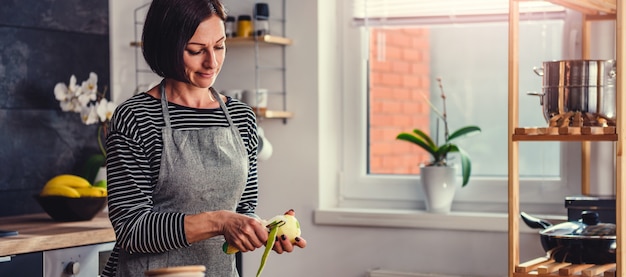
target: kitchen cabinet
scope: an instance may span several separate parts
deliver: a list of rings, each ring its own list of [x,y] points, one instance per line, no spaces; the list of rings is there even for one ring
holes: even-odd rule
[[[0,276],[43,276],[43,252],[34,252],[36,253],[31,253],[15,255],[11,256],[0,257]]]
[[[597,127],[578,127],[574,130],[567,126],[562,129],[539,128],[525,128],[518,126],[519,68],[518,51],[519,4],[525,0],[510,0],[509,29],[508,105],[509,109],[508,122],[508,159],[509,167],[508,200],[509,258],[508,275],[512,277],[545,276],[626,276],[626,256],[622,251],[625,247],[626,229],[623,224],[625,219],[626,181],[622,175],[626,170],[626,161],[623,155],[625,143],[624,136],[626,117],[623,112],[626,105],[626,99],[621,93],[626,83],[626,65],[622,62],[626,49],[626,40],[623,19],[626,9],[623,1],[609,0],[547,0],[551,2],[583,13],[583,58],[589,58],[589,24],[595,20],[616,20],[616,53],[617,113],[616,126],[611,128]],[[617,259],[616,264],[600,265],[571,265],[555,262],[548,257],[541,257],[520,263],[519,248],[519,143],[526,141],[580,141],[582,145],[582,180],[581,192],[584,194],[589,191],[589,150],[591,141],[616,141],[616,166],[615,170],[616,190]]]
[[[19,235],[4,237],[0,237],[0,276],[97,276],[102,269],[114,245],[115,235],[107,213],[102,213],[88,221],[66,222],[54,222],[46,213],[6,217],[0,218],[0,230],[17,230]],[[71,274],[69,270],[80,273]]]

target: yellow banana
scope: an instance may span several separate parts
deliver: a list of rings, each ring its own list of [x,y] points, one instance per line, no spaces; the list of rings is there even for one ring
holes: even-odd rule
[[[79,194],[82,197],[103,197],[107,196],[107,190],[103,188],[99,187],[95,187],[91,186],[92,187],[88,187],[74,188]]]
[[[54,185],[56,186],[45,186],[42,190],[40,194],[42,196],[61,196],[73,198],[79,198],[80,196],[79,192],[75,189],[67,186]]]
[[[48,181],[45,185],[45,187],[50,186],[58,186],[60,185],[74,188],[89,187],[91,186],[90,182],[88,181],[84,178],[76,175],[67,174],[63,174],[54,177]]]

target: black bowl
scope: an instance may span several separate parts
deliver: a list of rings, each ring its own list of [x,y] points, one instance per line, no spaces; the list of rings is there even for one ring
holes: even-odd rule
[[[97,214],[102,211],[106,204],[107,197],[86,197],[74,198],[59,196],[46,196],[34,195],[34,197],[46,213],[52,217],[56,221],[87,221],[92,219]]]

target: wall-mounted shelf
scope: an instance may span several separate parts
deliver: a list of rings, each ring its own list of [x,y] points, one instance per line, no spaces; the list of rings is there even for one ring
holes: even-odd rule
[[[282,97],[282,110],[261,110],[255,107],[254,111],[259,119],[282,119],[286,124],[286,120],[295,116],[292,112],[286,111],[286,60],[284,47],[293,44],[292,40],[283,36],[285,33],[285,25],[284,18],[286,17],[285,10],[286,0],[282,0],[283,19],[277,21],[282,23],[282,32],[279,32],[265,35],[242,37],[230,37],[226,38],[226,45],[229,47],[246,47],[254,50],[254,88],[258,91],[261,86],[261,73],[266,70],[277,71],[281,72],[281,88],[272,93]],[[135,40],[129,43],[130,47],[137,47],[135,56],[136,62],[135,75],[136,73],[136,86],[139,87],[142,79],[145,74],[154,74],[151,70],[141,68],[140,61],[141,54],[139,49],[142,45],[140,38],[140,27],[144,24],[139,19],[149,6],[147,3],[135,9]],[[270,66],[263,65],[260,58],[262,50],[260,46],[273,46],[282,48],[282,60],[280,65]]]
[[[286,119],[294,117],[292,112],[285,111],[267,110],[265,111],[255,111],[258,117],[259,116],[264,118],[273,119]]]
[[[227,47],[248,47],[254,50],[254,87],[256,91],[268,85],[266,77],[261,75],[273,72],[280,72],[280,88],[275,88],[272,94],[282,98],[282,110],[267,110],[263,111],[257,108],[254,109],[259,119],[282,119],[285,124],[288,119],[293,117],[293,113],[287,111],[286,102],[287,91],[286,90],[286,71],[287,65],[286,60],[285,47],[291,45],[294,41],[285,37],[286,0],[282,0],[282,16],[278,17],[275,21],[280,23],[281,30],[265,35],[255,35],[247,37],[230,37],[226,39],[226,43]],[[280,58],[275,59],[270,62],[266,59],[261,59],[268,47],[276,47],[280,48]],[[253,0],[255,6],[259,1]]]
[[[226,42],[230,45],[253,45],[257,42],[270,44],[285,45],[291,45],[292,41],[291,39],[279,36],[269,35],[263,35],[265,36],[242,37],[237,37],[227,38]]]
[[[268,44],[283,45],[291,45],[293,41],[291,39],[279,36],[269,35],[263,35],[265,36],[243,37],[237,37],[227,38],[226,41],[228,45],[234,45],[253,46],[256,42]],[[135,47],[140,47],[142,43],[138,41],[130,42],[130,46]]]

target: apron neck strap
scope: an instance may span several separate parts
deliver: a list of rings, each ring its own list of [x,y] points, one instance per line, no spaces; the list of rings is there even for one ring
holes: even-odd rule
[[[160,84],[161,103],[165,124],[167,128],[171,128],[169,112],[165,90],[165,79],[163,79]],[[220,96],[213,87],[209,87],[209,92],[212,94],[213,98],[217,100],[220,106],[223,111],[228,122],[230,126],[234,126],[233,122],[227,108],[225,104],[222,100]]]
[[[166,128],[170,128],[171,124],[169,118],[170,118],[166,95],[165,90],[165,79],[163,79],[160,84],[161,103],[163,115],[165,123]]]
[[[234,126],[234,125],[228,110],[225,104],[219,94],[220,93],[217,93],[213,87],[210,87],[209,90],[212,95],[218,102],[221,108],[224,112],[226,118],[230,126]]]

